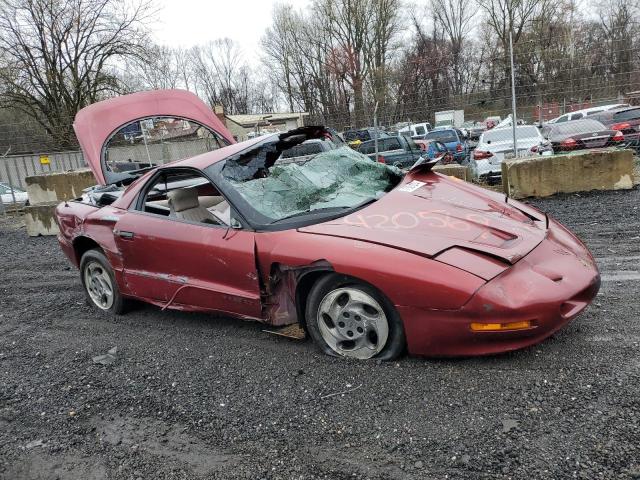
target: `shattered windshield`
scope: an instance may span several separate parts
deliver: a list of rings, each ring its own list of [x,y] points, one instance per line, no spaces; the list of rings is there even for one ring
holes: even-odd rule
[[[222,176],[248,205],[266,219],[266,224],[273,224],[288,218],[322,214],[333,215],[348,211],[378,199],[397,185],[402,177],[401,170],[376,162],[346,146],[322,152],[310,158],[306,157],[297,162],[282,163],[278,161],[284,158],[282,146],[274,142],[248,154],[227,160],[221,172]]]

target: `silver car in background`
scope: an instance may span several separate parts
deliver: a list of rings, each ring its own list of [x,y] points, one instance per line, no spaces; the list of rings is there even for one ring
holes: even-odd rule
[[[493,182],[501,181],[501,166],[503,159],[515,158],[513,136],[513,129],[509,126],[501,128],[495,128],[484,132],[481,136],[469,162],[474,177],[482,181]],[[545,139],[538,128],[532,125],[516,126],[517,157],[522,158],[537,155],[552,155],[553,151],[550,142]]]

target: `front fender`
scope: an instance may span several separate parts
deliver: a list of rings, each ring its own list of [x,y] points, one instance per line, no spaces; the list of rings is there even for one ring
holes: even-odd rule
[[[269,272],[271,266],[275,263],[292,267],[300,267],[320,261],[327,261],[335,272],[362,279],[380,290],[397,306],[410,305],[418,308],[453,310],[461,308],[485,282],[480,278],[457,268],[416,254],[369,242],[294,231],[264,232],[256,235],[257,259],[261,272]]]

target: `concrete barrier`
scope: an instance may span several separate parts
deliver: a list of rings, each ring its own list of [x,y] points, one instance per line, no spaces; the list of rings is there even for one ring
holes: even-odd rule
[[[25,207],[24,217],[27,233],[29,236],[52,235],[56,235],[60,232],[54,216],[55,209],[59,202],[55,201],[37,205],[32,205]]]
[[[502,182],[504,192],[512,198],[541,197],[548,196],[558,193],[567,193],[594,190],[608,190],[629,189],[633,188],[633,177],[634,173],[633,154],[632,150],[604,149],[599,149],[549,156],[539,156],[521,159],[505,160],[502,164]]]
[[[55,208],[60,202],[80,197],[85,188],[95,185],[95,179],[91,171],[87,169],[51,173],[26,177],[25,181],[30,205],[25,208],[24,217],[28,236],[57,235],[59,231],[54,215]]]
[[[65,172],[55,172],[46,174],[30,176],[25,178],[26,188],[29,198],[30,204],[35,205],[49,202],[69,200],[76,198],[82,195],[82,191],[86,188],[96,184],[95,179],[90,169],[83,169]]]
[[[471,181],[471,175],[468,167],[462,165],[456,164],[437,164],[432,169],[434,172],[458,178],[465,181]]]

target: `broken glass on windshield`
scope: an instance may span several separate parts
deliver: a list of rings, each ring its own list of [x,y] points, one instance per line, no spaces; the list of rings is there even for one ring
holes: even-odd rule
[[[329,150],[303,161],[283,164],[278,163],[281,153],[274,143],[263,147],[250,155],[228,160],[222,172],[226,180],[230,182],[238,193],[257,211],[270,219],[272,223],[286,218],[316,211],[336,212],[353,208],[378,199],[397,185],[403,173],[397,168],[374,162],[370,159],[346,146]]]

